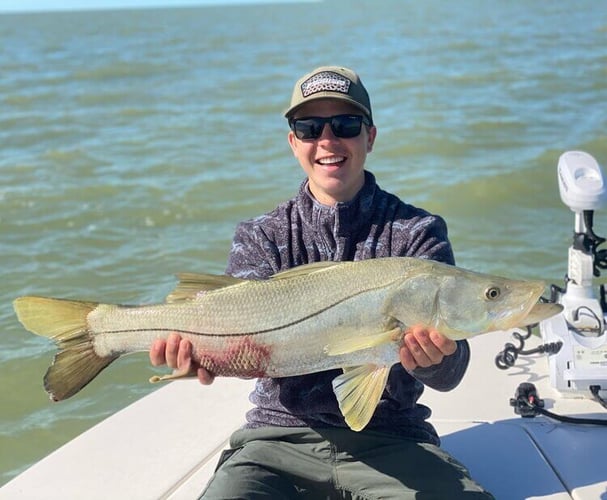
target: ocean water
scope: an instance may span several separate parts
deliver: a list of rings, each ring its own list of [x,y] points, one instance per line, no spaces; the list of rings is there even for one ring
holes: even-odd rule
[[[481,271],[562,283],[574,217],[559,199],[556,177],[557,158],[566,150],[585,150],[607,168],[607,11],[591,0],[568,2],[398,0],[360,1],[337,0],[322,2],[170,9],[0,15],[0,28],[0,440],[0,484],[92,425],[154,389],[146,381],[153,372],[144,353],[119,361],[73,399],[51,404],[42,387],[42,377],[55,352],[49,340],[28,334],[15,319],[11,303],[18,295],[36,294],[124,303],[160,302],[175,284],[176,271],[222,272],[235,226],[240,220],[263,213],[294,194],[303,176],[286,142],[287,127],[282,115],[296,78],[318,65],[343,64],[357,69],[371,94],[379,137],[367,165],[384,188],[447,219],[458,265]],[[607,214],[596,214],[596,233],[607,234]]]

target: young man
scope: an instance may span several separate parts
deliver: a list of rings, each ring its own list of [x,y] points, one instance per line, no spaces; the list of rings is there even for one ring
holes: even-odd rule
[[[465,341],[455,342],[420,324],[408,328],[400,352],[400,363],[392,368],[386,389],[370,423],[359,433],[347,428],[330,385],[340,370],[276,379],[259,379],[250,399],[256,407],[248,413],[245,428],[236,431],[202,497],[206,499],[369,498],[449,498],[493,498],[469,478],[466,469],[440,449],[438,436],[428,420],[430,409],[416,403],[425,385],[444,391],[454,388],[460,381],[468,365],[469,349]],[[315,69],[296,83],[286,115],[290,128],[287,141],[307,177],[296,196],[264,215],[238,225],[227,265],[227,274],[248,279],[265,279],[277,272],[310,262],[359,260],[387,256],[411,256],[455,263],[444,219],[409,205],[379,188],[373,175],[365,169],[366,156],[372,151],[376,135],[369,96],[358,75],[348,68],[329,66]],[[149,355],[153,365],[167,364],[175,369],[190,366],[204,385],[213,382],[213,375],[191,362],[191,344],[173,333],[166,342],[157,340]]]

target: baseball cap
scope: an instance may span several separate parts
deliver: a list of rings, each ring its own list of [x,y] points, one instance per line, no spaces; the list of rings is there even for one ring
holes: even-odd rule
[[[289,108],[285,112],[284,116],[290,118],[303,104],[317,99],[330,98],[346,101],[357,107],[364,113],[371,123],[373,123],[370,99],[367,91],[357,73],[350,69],[338,66],[322,66],[303,76],[295,84]]]

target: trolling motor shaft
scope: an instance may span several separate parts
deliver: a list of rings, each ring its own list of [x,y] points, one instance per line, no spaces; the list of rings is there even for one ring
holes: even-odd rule
[[[604,313],[602,305],[595,295],[593,279],[600,274],[596,257],[597,247],[606,240],[597,236],[593,230],[594,211],[603,207],[607,199],[607,192],[600,167],[594,158],[585,152],[571,151],[563,154],[559,159],[558,168],[559,191],[562,200],[575,214],[575,223],[573,243],[568,252],[568,266],[566,290],[561,299],[566,319],[570,326],[576,329],[579,335],[597,337],[604,333]]]

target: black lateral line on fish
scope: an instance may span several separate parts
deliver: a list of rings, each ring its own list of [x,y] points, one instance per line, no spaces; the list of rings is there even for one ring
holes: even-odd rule
[[[271,332],[276,330],[290,327],[307,320],[321,313],[330,309],[335,306],[361,294],[374,290],[380,289],[385,287],[385,285],[364,290],[333,303],[326,307],[295,321],[273,328],[251,332],[231,333],[208,333],[172,328],[146,328],[136,329],[114,330],[107,330],[99,332],[95,332],[96,335],[107,334],[118,334],[122,333],[151,331],[158,332],[171,332],[209,337],[232,337],[253,336]]]

